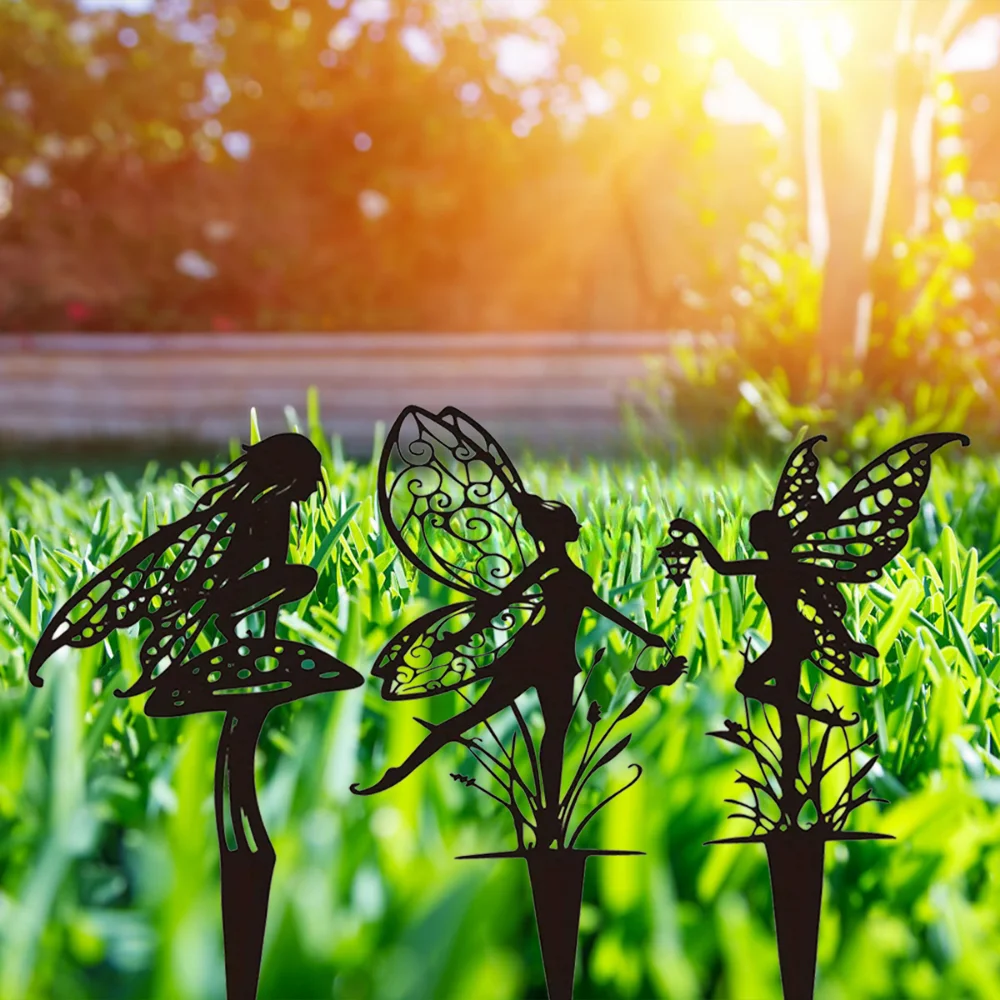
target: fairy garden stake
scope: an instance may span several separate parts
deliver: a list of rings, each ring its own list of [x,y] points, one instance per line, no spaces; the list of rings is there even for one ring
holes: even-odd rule
[[[316,587],[317,575],[312,567],[288,563],[291,509],[323,486],[320,454],[307,438],[292,433],[275,435],[249,447],[223,471],[197,478],[218,481],[197,500],[192,511],[137,544],[84,586],[53,615],[33,652],[28,673],[33,684],[42,686],[39,669],[60,647],[83,648],[104,642],[112,632],[145,621],[149,629],[140,649],[141,676],[125,691],[114,691],[121,698],[151,693],[143,708],[150,717],[171,717],[203,712],[224,712],[215,772],[215,801],[220,860],[227,994],[230,1000],[255,1000],[275,855],[259,812],[254,775],[254,752],[267,714],[275,707],[306,696],[362,686],[363,676],[323,651],[276,635],[279,606],[302,599]],[[204,638],[222,640],[206,650]],[[252,621],[259,625],[258,634],[248,634]],[[247,627],[241,636],[236,627],[243,622]]]
[[[785,1000],[811,1000],[814,990],[825,844],[830,841],[893,839],[881,834],[846,830],[847,818],[865,802],[877,800],[859,786],[878,758],[872,748],[878,734],[853,739],[847,732],[859,716],[847,717],[831,699],[827,708],[814,704],[815,681],[823,675],[860,688],[877,684],[852,670],[853,656],[878,656],[878,650],[851,637],[843,619],[847,604],[838,584],[873,582],[904,546],[929,480],[932,453],[946,444],[969,439],[958,433],[934,433],[908,438],[863,467],[831,500],[823,500],[818,481],[818,460],[812,448],[826,437],[814,437],[797,446],[784,467],[771,509],[755,513],[749,521],[750,543],[768,557],[725,561],[698,526],[680,517],[670,524],[671,542],[660,550],[670,573],[676,567],[684,537],[692,534],[709,565],[721,575],[751,575],[771,617],[772,643],[752,661],[744,652],[745,667],[735,686],[744,697],[746,723],[727,720],[722,731],[711,734],[751,752],[757,775],[739,772],[738,782],[749,790],[749,801],[730,800],[739,810],[730,816],[752,822],[752,833],[714,843],[764,843],[769,865],[781,976]],[[813,682],[803,691],[803,666]],[[861,750],[868,759],[857,767],[854,757]]]
[[[382,697],[395,702],[457,691],[469,706],[442,724],[422,723],[430,732],[400,765],[389,768],[372,786],[351,789],[366,796],[393,787],[449,742],[464,745],[488,776],[489,786],[459,773],[452,777],[493,797],[511,814],[517,849],[473,858],[522,858],[527,862],[549,998],[567,1000],[572,996],[585,863],[589,856],[640,852],[586,850],[575,846],[582,829],[620,789],[575,821],[583,790],[598,771],[625,750],[631,737],[621,737],[606,749],[611,732],[641,706],[654,687],[674,682],[684,670],[684,659],[672,658],[658,670],[633,671],[638,693],[598,735],[602,712],[595,702],[587,713],[589,736],[583,756],[569,783],[562,780],[567,736],[586,684],[574,693],[581,667],[574,646],[582,614],[590,608],[653,647],[666,648],[664,639],[643,629],[595,594],[593,582],[571,559],[566,547],[578,538],[581,527],[570,507],[529,493],[506,453],[482,426],[453,407],[434,414],[413,405],[403,410],[386,439],[379,470],[379,506],[387,529],[402,554],[424,574],[467,596],[466,600],[430,612],[401,630],[380,653],[372,672],[383,681]],[[538,744],[516,700],[533,688],[545,728]],[[513,714],[513,737],[506,743],[489,721],[507,708]],[[464,734],[483,724],[493,741],[489,746]],[[477,700],[465,696],[469,685],[487,683]],[[629,787],[642,771],[633,763]],[[591,672],[600,659],[603,649],[592,659]]]

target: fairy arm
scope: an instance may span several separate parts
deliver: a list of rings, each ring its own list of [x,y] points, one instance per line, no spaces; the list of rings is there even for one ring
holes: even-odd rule
[[[644,629],[625,615],[615,607],[594,594],[587,603],[588,607],[617,625],[642,639],[650,646],[666,647],[665,640]],[[497,600],[505,607],[508,600],[507,595],[515,600],[524,594],[527,589],[539,580],[548,570],[540,564],[540,560],[529,566],[507,586]]]
[[[699,550],[711,568],[722,575],[754,575],[767,565],[767,560],[757,559],[725,560],[702,530],[692,522],[685,519],[674,519],[670,526],[671,534],[678,539],[689,533],[696,537]]]
[[[648,645],[663,648],[667,646],[666,640],[661,637],[650,632],[637,624],[612,605],[595,595],[588,602],[588,607],[615,624],[641,639]]]

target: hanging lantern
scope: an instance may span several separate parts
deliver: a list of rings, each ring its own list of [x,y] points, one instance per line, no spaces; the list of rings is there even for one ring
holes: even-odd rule
[[[664,563],[668,579],[677,586],[683,584],[689,577],[691,565],[698,551],[695,547],[687,544],[678,538],[657,550]]]

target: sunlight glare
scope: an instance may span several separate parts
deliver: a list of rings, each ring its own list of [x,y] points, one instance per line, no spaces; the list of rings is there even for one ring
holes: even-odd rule
[[[819,89],[834,90],[842,86],[837,62],[850,50],[853,40],[853,30],[849,21],[829,0],[719,0],[721,15],[732,24],[737,37],[746,50],[771,67],[795,71],[800,64],[810,83]]]

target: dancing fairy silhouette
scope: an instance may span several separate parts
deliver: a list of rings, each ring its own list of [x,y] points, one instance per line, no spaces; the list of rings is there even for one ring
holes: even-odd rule
[[[576,773],[563,795],[565,743],[580,696],[573,691],[581,670],[576,651],[576,633],[588,608],[641,639],[645,647],[668,648],[665,640],[641,627],[596,594],[592,580],[572,559],[566,547],[577,540],[582,528],[571,508],[528,492],[508,455],[479,423],[452,407],[435,414],[415,406],[405,408],[391,430],[382,453],[379,474],[379,505],[386,528],[402,554],[424,574],[469,597],[465,600],[430,612],[403,629],[378,656],[372,673],[383,680],[382,697],[399,701],[458,691],[482,681],[487,689],[465,709],[441,724],[422,723],[430,732],[401,764],[389,768],[372,786],[351,788],[364,796],[392,788],[449,742],[465,743],[483,764],[482,747],[462,735],[508,708],[514,712],[531,765],[531,785],[518,775],[513,749],[489,760],[495,777],[502,770],[519,835],[520,851],[491,857],[523,857],[528,861],[550,998],[562,1000],[571,996],[585,856],[594,853],[575,849],[570,816],[591,771]],[[674,658],[657,670],[632,672],[641,692],[612,725],[631,714],[654,687],[675,681],[683,671],[683,658]],[[545,728],[537,751],[515,701],[534,688]],[[529,805],[530,819],[524,819],[514,801],[515,782]],[[626,738],[593,765],[594,772],[626,747]],[[603,738],[584,754],[585,770],[592,765]],[[525,825],[534,832],[534,843],[525,845],[520,834]],[[591,706],[591,732],[601,717],[599,706]]]
[[[753,833],[716,842],[763,842],[767,848],[783,987],[786,1000],[809,1000],[813,997],[822,887],[824,846],[829,840],[889,839],[880,834],[846,831],[848,816],[871,798],[871,791],[857,792],[859,783],[875,764],[875,733],[855,744],[844,733],[859,717],[846,717],[834,703],[823,709],[802,697],[802,670],[809,665],[832,679],[862,688],[877,685],[852,669],[852,657],[878,656],[878,649],[851,636],[844,621],[846,601],[838,585],[873,582],[904,547],[930,478],[932,454],[956,440],[968,446],[968,437],[957,433],[930,433],[903,440],[861,469],[828,501],[821,496],[815,445],[826,437],[811,437],[796,448],[783,469],[771,508],[752,515],[749,526],[750,544],[767,558],[724,560],[700,528],[679,517],[670,524],[671,542],[659,550],[675,582],[686,574],[692,554],[699,550],[713,570],[727,576],[752,576],[771,620],[772,643],[754,660],[744,652],[744,669],[735,684],[746,705],[747,725],[727,720],[724,730],[711,734],[751,752],[760,770],[760,779],[740,772],[738,782],[751,790],[752,801],[729,800],[741,809],[732,816],[753,822]],[[766,732],[754,733],[749,700],[759,702]],[[846,767],[846,781],[839,795],[826,788],[839,774]],[[856,771],[851,756],[864,748],[869,761]],[[845,747],[843,753],[832,752],[831,734],[840,733]],[[768,718],[768,707],[778,716],[777,733]],[[697,542],[693,548],[683,541],[692,534]]]
[[[320,454],[307,438],[292,433],[273,436],[249,447],[225,469],[193,481],[220,480],[195,502],[193,511],[138,543],[85,585],[53,615],[34,649],[28,673],[33,684],[41,686],[40,668],[59,648],[84,648],[104,642],[112,632],[144,622],[148,630],[140,645],[140,675],[128,689],[113,692],[122,699],[151,692],[143,708],[148,716],[165,717],[215,711],[226,712],[220,738],[215,777],[216,822],[220,851],[227,994],[230,1000],[252,1000],[256,996],[274,855],[258,806],[254,776],[254,753],[265,718],[273,707],[310,695],[362,686],[362,675],[322,651],[276,634],[279,607],[302,598],[315,588],[318,576],[312,567],[288,563],[291,512],[323,486]],[[247,624],[247,633],[240,637],[236,627]]]
[[[536,690],[546,726],[538,758],[546,807],[539,819],[538,842],[546,848],[560,837],[558,809],[565,741],[574,708],[574,682],[580,671],[574,643],[582,615],[589,607],[642,640],[647,646],[667,648],[667,641],[639,626],[595,594],[593,580],[571,559],[566,547],[578,539],[581,527],[569,506],[528,493],[509,458],[483,427],[453,407],[436,415],[414,406],[401,413],[382,453],[378,496],[386,527],[402,553],[424,573],[469,596],[470,600],[431,612],[394,637],[377,660],[372,674],[384,679],[383,696],[391,700],[422,698],[489,678],[489,688],[472,706],[434,728],[403,764],[391,768],[369,788],[353,787],[358,794],[375,794],[396,785],[442,747],[509,706],[532,687]],[[405,470],[386,488],[388,465],[394,452]],[[418,435],[405,444],[400,431],[411,421]],[[406,532],[411,525],[419,526],[420,548]],[[491,640],[494,629],[503,636],[499,643]]]

